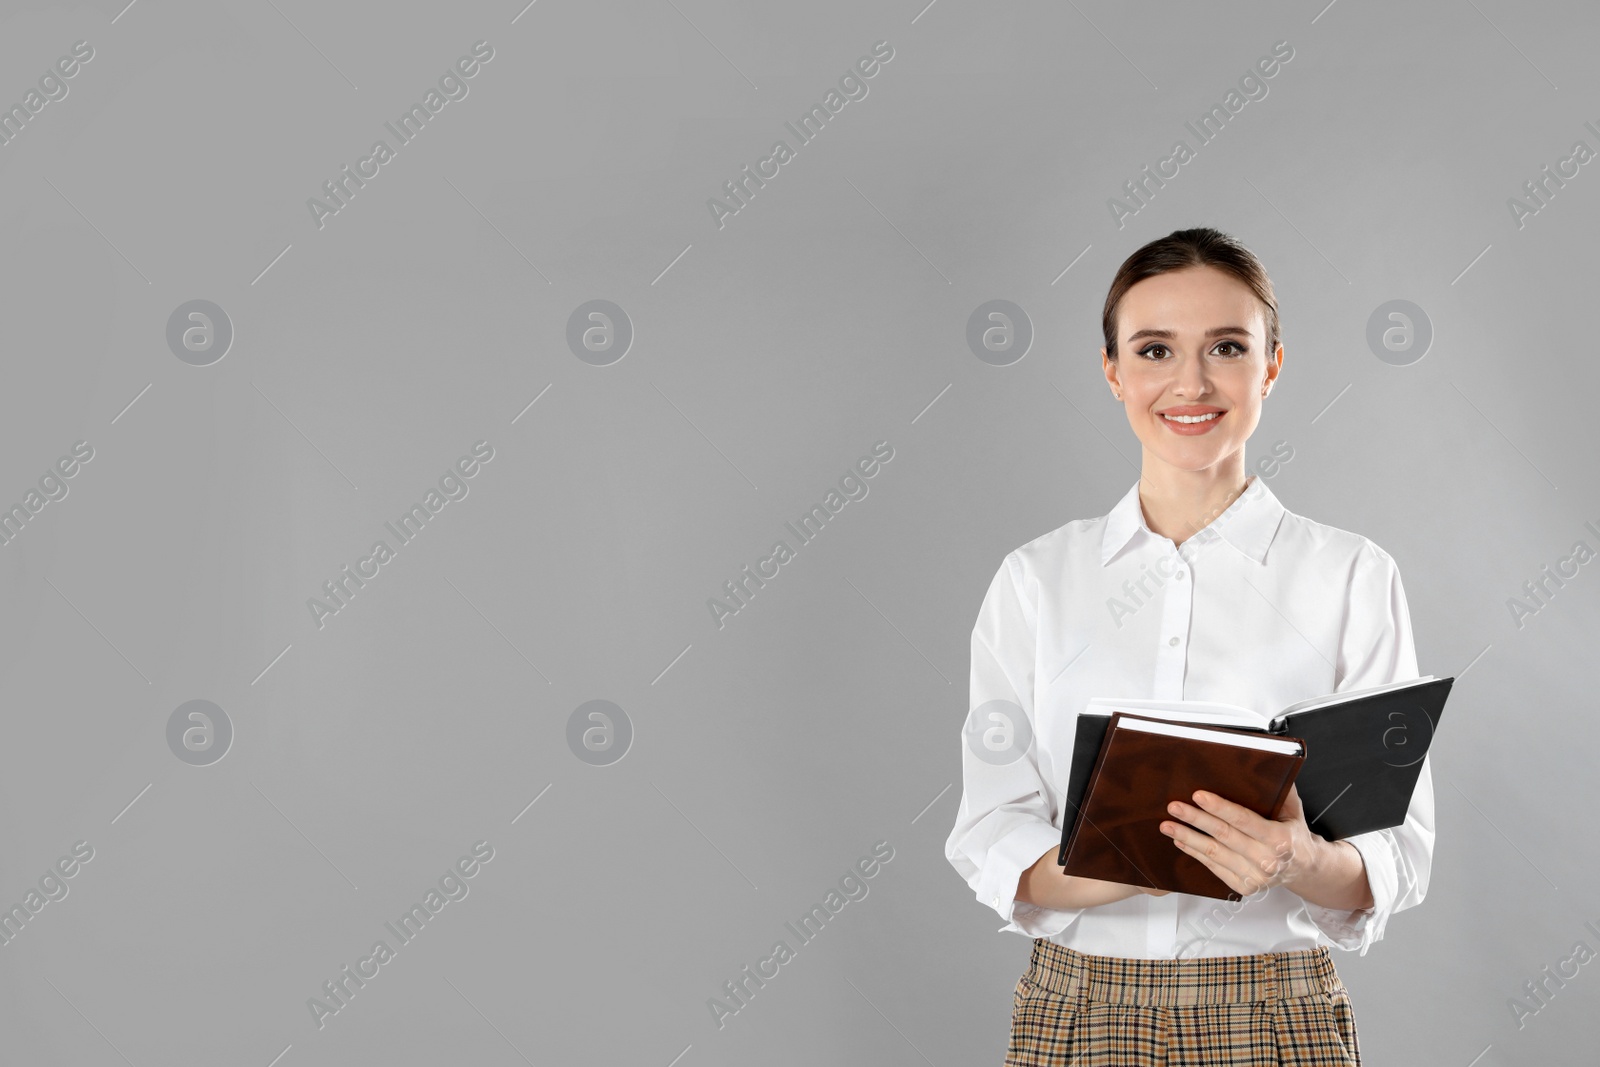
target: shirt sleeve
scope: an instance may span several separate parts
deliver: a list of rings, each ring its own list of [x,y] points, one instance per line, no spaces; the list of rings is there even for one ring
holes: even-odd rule
[[[964,788],[956,822],[945,844],[945,856],[981,901],[1008,923],[999,930],[1042,938],[1062,931],[1082,913],[1083,909],[1054,910],[1015,900],[1020,874],[1061,843],[1062,830],[1055,822],[1054,802],[1039,769],[1033,693],[1037,610],[1024,596],[1020,561],[1014,551],[1006,557],[987,589],[972,635],[969,715],[960,737]],[[1026,721],[1015,725],[1014,739],[1025,726],[1029,743],[1009,762],[992,762],[974,753],[984,730],[1006,725],[988,717],[987,711],[1007,712],[1005,705],[985,710],[984,721],[974,722],[976,710],[993,701],[1007,701]],[[969,742],[970,726],[976,726],[980,739]]]
[[[1340,948],[1365,954],[1374,942],[1382,938],[1390,915],[1420,903],[1428,887],[1435,834],[1434,796],[1428,757],[1424,759],[1404,822],[1396,827],[1354,835],[1346,839],[1361,853],[1374,903],[1373,908],[1358,910],[1331,909],[1305,902],[1308,917]],[[1364,544],[1353,567],[1351,595],[1336,664],[1336,693],[1419,678],[1408,608],[1398,569],[1392,557],[1370,542]]]

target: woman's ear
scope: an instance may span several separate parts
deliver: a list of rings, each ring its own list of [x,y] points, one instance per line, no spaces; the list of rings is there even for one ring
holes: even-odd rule
[[[1284,348],[1280,341],[1268,360],[1264,385],[1262,394],[1264,398],[1269,394],[1273,383],[1281,371],[1284,354]]]
[[[1121,401],[1121,389],[1117,373],[1117,363],[1109,358],[1107,349],[1103,346],[1100,350],[1102,357],[1103,371],[1116,399]]]

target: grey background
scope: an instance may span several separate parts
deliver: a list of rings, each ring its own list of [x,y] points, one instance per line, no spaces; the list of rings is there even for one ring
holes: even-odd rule
[[[1339,952],[1368,1064],[1590,1063],[1599,977],[1587,966],[1519,1029],[1507,1001],[1600,924],[1592,830],[1597,564],[1587,565],[1519,629],[1506,604],[1597,523],[1592,316],[1600,164],[1589,164],[1520,229],[1505,203],[1600,121],[1592,10],[1576,3],[1285,4],[564,2],[422,4],[114,1],[8,4],[0,21],[0,103],[16,102],[79,39],[95,56],[0,154],[0,500],[7,508],[80,439],[95,455],[0,554],[5,701],[0,766],[0,900],[9,908],[79,839],[95,854],[0,954],[0,1059],[29,1064],[999,1063],[1028,939],[1006,935],[942,858],[957,802],[970,630],[985,586],[1006,551],[1072,519],[1104,514],[1137,477],[1138,445],[1100,377],[1098,311],[1115,265],[1144,241],[1198,223],[1234,232],[1265,260],[1281,297],[1287,358],[1249,454],[1294,446],[1271,488],[1292,511],[1369,536],[1401,564],[1423,672],[1459,678],[1434,756],[1439,832],[1431,890],[1365,958]],[[306,1004],[479,839],[496,850],[469,886],[319,1031]],[[304,205],[481,38],[495,58],[321,230]],[[895,450],[869,488],[720,630],[705,606],[881,439]],[[415,541],[319,630],[305,605],[481,439],[495,455]],[[867,88],[720,230],[705,204],[882,39],[895,49]],[[1295,58],[1122,229],[1105,204],[1282,39]],[[706,1005],[881,840],[895,857],[720,1030]],[[967,315],[991,298],[1024,307],[1036,333],[1025,359],[995,368],[966,348]],[[168,315],[195,298],[223,307],[236,336],[219,363],[191,367],[166,347]],[[621,361],[592,367],[566,347],[567,317],[593,298],[623,307],[636,333]],[[1435,333],[1425,359],[1394,367],[1367,348],[1368,314],[1395,298],[1423,307]],[[593,767],[567,746],[568,718],[594,698],[622,707],[635,733],[625,759]],[[167,747],[168,717],[196,698],[221,706],[235,734],[223,760],[194,767]]]

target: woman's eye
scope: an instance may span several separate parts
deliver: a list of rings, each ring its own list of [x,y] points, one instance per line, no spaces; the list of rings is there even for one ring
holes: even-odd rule
[[[1246,347],[1233,340],[1219,342],[1213,351],[1229,358],[1235,358],[1246,355],[1248,351]],[[1149,360],[1156,361],[1163,361],[1170,352],[1164,344],[1158,343],[1153,343],[1138,351],[1139,355]]]

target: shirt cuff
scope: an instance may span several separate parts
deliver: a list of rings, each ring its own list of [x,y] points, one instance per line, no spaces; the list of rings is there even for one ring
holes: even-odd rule
[[[1312,922],[1341,950],[1358,950],[1363,957],[1374,942],[1382,938],[1388,918],[1392,912],[1398,889],[1398,877],[1391,831],[1384,830],[1355,835],[1347,839],[1361,855],[1367,880],[1374,901],[1373,908],[1353,910],[1332,909],[1307,902],[1303,904]]]
[[[1062,931],[1081,914],[1083,909],[1058,910],[1041,907],[1015,898],[1021,874],[1039,860],[1046,852],[1060,849],[1062,831],[1041,820],[1031,822],[1018,828],[989,848],[984,874],[975,887],[977,899],[997,912],[1007,923],[999,932],[1018,932],[1033,937],[1047,937]]]

